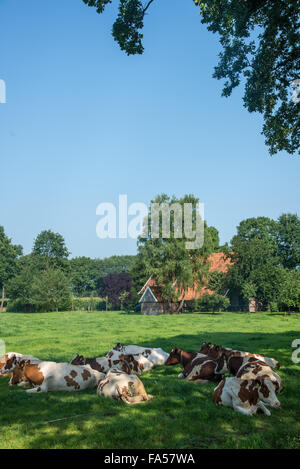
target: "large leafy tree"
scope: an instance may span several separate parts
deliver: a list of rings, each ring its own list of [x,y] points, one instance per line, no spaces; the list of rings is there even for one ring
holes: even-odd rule
[[[282,265],[286,268],[290,269],[294,269],[300,266],[300,219],[297,214],[293,214],[287,213],[280,216],[277,223],[277,232],[276,239],[278,247],[278,256],[280,257]]]
[[[36,262],[36,258],[31,254],[23,256],[17,259],[17,272],[15,276],[10,279],[7,283],[7,294],[10,300],[18,300],[23,307],[30,309],[31,305],[31,291],[34,277],[40,274],[39,266]]]
[[[39,264],[41,269],[55,268],[59,268],[64,270],[68,269],[68,260],[69,252],[66,246],[65,241],[62,235],[58,233],[55,233],[50,230],[43,230],[37,237],[34,242],[32,253],[35,258],[35,262]]]
[[[79,297],[88,296],[97,289],[99,282],[100,269],[98,260],[93,259],[86,257],[78,257],[70,260],[69,264],[70,268],[70,273],[72,285],[72,289],[75,295]]]
[[[3,309],[5,293],[5,286],[7,281],[14,276],[17,272],[17,261],[18,257],[22,255],[22,246],[13,244],[10,238],[5,235],[4,228],[0,225],[0,287],[2,292],[1,297],[0,310],[2,311]]]
[[[266,217],[259,217],[257,218],[250,218],[242,221],[237,229],[237,235],[234,236],[231,242],[231,252],[228,254],[232,261],[233,265],[229,270],[227,274],[228,283],[233,291],[239,291],[244,299],[247,300],[254,297],[264,309],[271,301],[275,301],[279,294],[284,275],[284,270],[281,264],[280,259],[277,255],[278,250],[276,240],[277,222]]]
[[[299,36],[299,0],[192,0],[199,7],[203,23],[207,25],[208,30],[218,34],[223,49],[220,55],[220,59],[213,76],[218,79],[226,79],[222,95],[228,97],[241,82],[245,82],[244,105],[249,111],[262,113],[264,117],[263,134],[271,154],[284,150],[291,154],[297,152],[299,145],[299,114],[300,100],[291,101],[291,86],[294,80],[299,79],[300,59]],[[113,26],[112,34],[122,50],[129,54],[142,54],[144,50],[142,42],[143,36],[142,32],[145,16],[153,0],[143,2],[139,0],[118,0],[119,6],[118,14]],[[82,0],[88,5],[96,8],[98,13],[102,13],[111,0]]]
[[[300,311],[300,269],[290,271],[286,270],[285,276],[281,286],[280,291],[278,298],[278,303],[281,310],[295,310]]]
[[[30,293],[30,303],[34,305],[37,310],[48,311],[57,311],[60,309],[67,309],[70,305],[71,297],[71,293],[69,284],[69,280],[63,271],[58,269],[54,269],[50,267],[45,270],[34,278]]]
[[[156,197],[150,204],[157,204],[162,207],[165,206],[171,207],[175,203],[182,209],[181,227],[178,226],[175,217],[175,211],[170,211],[170,232],[168,236],[163,231],[163,222],[161,216],[155,223],[149,216],[149,222],[146,226],[146,234],[138,239],[138,247],[140,262],[144,266],[146,277],[151,275],[161,288],[162,296],[165,301],[169,303],[180,300],[178,311],[182,308],[186,293],[189,287],[200,289],[203,285],[208,272],[208,266],[207,259],[217,246],[217,238],[215,229],[211,229],[204,223],[204,244],[194,249],[187,249],[187,242],[191,240],[185,233],[185,225],[187,221],[183,210],[184,204],[191,204],[192,208],[192,229],[195,231],[199,221],[197,217],[197,205],[199,200],[192,195],[186,195],[179,199],[162,194]],[[181,237],[177,236],[178,228],[181,228]],[[158,233],[159,237],[154,236],[154,233]],[[151,214],[151,205],[149,212]]]

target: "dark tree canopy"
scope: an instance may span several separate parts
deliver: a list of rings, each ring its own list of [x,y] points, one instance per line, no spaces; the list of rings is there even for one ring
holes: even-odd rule
[[[118,274],[108,274],[103,280],[103,286],[100,288],[99,295],[103,297],[103,298],[107,296],[113,308],[120,308],[120,296],[124,291],[128,292],[127,300],[130,300],[131,292],[131,280],[130,276],[127,272],[123,272]]]
[[[249,112],[258,112],[264,115],[263,133],[271,155],[283,150],[291,154],[296,153],[299,148],[300,100],[295,101],[291,100],[292,83],[300,77],[299,14],[299,0],[192,0],[200,10],[201,22],[207,25],[208,30],[218,34],[223,49],[213,75],[216,79],[225,79],[222,96],[230,96],[234,88],[245,80],[244,105]],[[154,0],[143,2],[139,0],[119,0],[119,11],[112,29],[112,34],[122,50],[129,54],[142,54],[144,50],[142,42],[145,14]],[[105,6],[113,0],[82,0],[88,5],[96,8],[98,13],[103,13]]]

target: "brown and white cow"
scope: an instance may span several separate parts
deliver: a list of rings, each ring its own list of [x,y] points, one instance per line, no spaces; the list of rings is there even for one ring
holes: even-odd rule
[[[226,355],[225,353],[221,353],[223,354],[217,359],[216,360],[218,364],[216,370],[216,372],[223,374],[227,372],[235,376],[240,368],[246,364],[250,362],[256,362],[257,360],[258,359],[250,355],[243,356],[237,355]]]
[[[204,357],[196,356],[191,362],[187,364],[182,373],[179,377],[183,376],[186,380],[196,382],[219,382],[223,379],[223,375],[216,372],[217,365],[217,361],[209,357],[205,356]]]
[[[18,363],[14,368],[11,374],[11,378],[9,382],[9,386],[14,386],[16,385],[26,387],[27,384],[31,384],[24,378],[24,369],[25,365],[32,365],[37,364],[41,362],[41,360],[31,359],[21,359]],[[33,387],[32,384],[31,387]]]
[[[125,355],[132,354],[137,360],[137,357],[144,357],[144,371],[156,367],[154,366],[164,365],[169,355],[168,353],[164,351],[160,348],[143,347],[135,345],[123,345],[119,343],[115,345],[115,347],[108,352],[106,356],[108,358],[117,357],[119,353]]]
[[[108,372],[104,379],[100,380],[97,390],[97,395],[102,396],[109,397],[117,400],[121,400],[127,404],[137,404],[151,399],[154,397],[152,395],[148,395],[141,380],[135,375],[130,375],[121,371],[117,369],[113,369]]]
[[[7,376],[11,376],[14,368],[21,360],[39,360],[39,359],[31,355],[26,355],[14,352],[11,352],[6,354],[0,358],[0,376],[4,377]]]
[[[109,365],[107,357],[103,357],[87,358],[82,355],[76,354],[72,360],[71,360],[70,364],[75,365],[90,365],[92,369],[96,370],[102,373],[107,373],[111,367]]]
[[[203,353],[210,356],[215,359],[220,358],[224,352],[228,359],[231,355],[240,356],[250,356],[263,361],[273,368],[280,369],[280,363],[273,358],[267,357],[262,354],[254,354],[247,351],[233,350],[235,349],[228,348],[210,343],[203,343],[201,349],[200,347],[199,353]]]
[[[89,365],[82,366],[74,365],[67,363],[61,363],[41,361],[37,363],[33,363],[30,361],[21,361],[14,369],[15,378],[13,382],[16,384],[30,385],[31,389],[26,390],[29,393],[35,393],[53,391],[80,391],[85,389],[96,388],[100,380],[104,378],[105,374],[92,369]]]
[[[272,415],[266,407],[266,405],[275,408],[280,408],[280,403],[276,396],[274,384],[272,382],[268,377],[264,378],[260,377],[256,379],[243,379],[235,377],[229,377],[222,380],[214,390],[213,395],[213,402],[217,405],[223,405],[227,407],[231,407],[235,410],[245,415],[250,416],[254,415],[260,409],[268,416]]]
[[[196,357],[199,358],[203,358],[208,357],[205,355],[200,353],[196,353],[185,351],[180,348],[175,347],[171,351],[165,363],[166,366],[175,365],[180,363],[184,370]],[[179,373],[178,377],[183,377],[183,373]]]
[[[228,372],[231,374],[240,378],[249,379],[255,379],[259,376],[267,377],[268,376],[275,385],[276,391],[281,391],[283,386],[282,385],[282,381],[279,375],[268,365],[264,361],[258,360],[252,356],[240,356],[232,355],[227,358],[224,352],[218,360],[217,359],[218,364],[216,370],[217,373],[223,373]]]
[[[138,361],[132,354],[125,355],[119,353],[115,360],[107,357],[89,358],[77,354],[70,363],[76,365],[90,365],[94,369],[101,372],[106,373],[113,368],[119,369],[129,374],[134,374],[141,375],[143,370],[143,364]]]
[[[271,380],[274,385],[276,392],[280,392],[283,388],[281,377],[269,366],[265,362],[257,360],[258,361],[252,361],[245,364],[240,367],[236,374],[236,377],[244,379],[248,379],[267,378],[267,377]]]

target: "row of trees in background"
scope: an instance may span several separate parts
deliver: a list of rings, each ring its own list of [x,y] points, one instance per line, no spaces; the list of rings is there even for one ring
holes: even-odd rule
[[[93,259],[86,257],[78,257],[69,260],[69,252],[62,236],[49,230],[41,232],[34,241],[32,252],[27,255],[22,255],[22,247],[14,244],[5,234],[3,227],[0,227],[0,269],[1,309],[3,309],[5,298],[9,298],[8,311],[36,311],[82,309],[133,309],[139,300],[138,293],[151,274],[160,287],[163,299],[166,303],[178,302],[178,311],[182,309],[223,309],[227,307],[230,299],[232,307],[240,310],[242,304],[247,305],[251,301],[255,301],[257,308],[263,310],[300,310],[300,218],[293,214],[283,214],[276,220],[264,217],[250,218],[242,221],[237,228],[237,234],[231,239],[231,245],[219,246],[218,230],[204,223],[204,244],[195,250],[187,250],[185,244],[188,240],[184,235],[181,239],[175,236],[174,212],[170,212],[170,237],[163,239],[161,231],[161,219],[148,225],[148,237],[138,239],[138,252],[136,256],[114,256],[104,259]],[[231,259],[232,264],[227,273],[209,272],[208,257],[216,251],[223,252]],[[211,297],[204,297],[199,301],[186,305],[182,299],[188,288],[196,286],[199,290],[207,281],[210,289],[217,293]],[[192,229],[196,227],[196,207],[198,200],[192,195],[187,195],[179,199],[162,194],[152,201],[159,204],[188,203],[193,205]],[[158,230],[161,236],[156,239],[153,235],[153,230]]]
[[[281,310],[300,309],[300,220],[298,216],[293,214],[282,214],[276,221],[266,217],[249,218],[241,222],[237,229],[237,234],[232,238],[230,250],[227,254],[234,263],[226,275],[215,273],[210,276],[211,287],[220,293],[229,290],[230,297],[241,298],[247,301],[255,300],[257,308],[263,310],[269,309],[275,311]]]
[[[62,236],[49,230],[43,231],[35,239],[32,251],[29,255],[22,255],[22,246],[16,245],[6,236],[3,227],[0,227],[0,285],[2,293],[1,298],[1,309],[3,309],[5,297],[10,299],[8,310],[19,311],[32,311],[65,310],[74,308],[93,309],[97,307],[101,309],[117,308],[124,305],[125,300],[130,298],[131,283],[129,274],[125,271],[130,269],[135,256],[114,256],[104,259],[93,259],[86,257],[80,257],[69,260],[69,252]],[[79,301],[75,299],[85,297]]]

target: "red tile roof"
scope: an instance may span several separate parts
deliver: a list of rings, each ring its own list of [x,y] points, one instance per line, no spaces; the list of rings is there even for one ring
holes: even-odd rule
[[[209,256],[208,261],[210,263],[209,270],[211,272],[216,271],[225,273],[229,267],[232,263],[230,259],[226,258],[224,253],[220,252],[216,252]],[[185,295],[185,300],[187,301],[199,298],[205,294],[213,294],[214,292],[210,290],[205,286],[202,287],[200,292],[195,285],[194,288],[188,288]],[[151,277],[150,277],[138,294],[142,295],[148,286],[150,287],[153,293],[159,302],[163,302],[161,295],[161,290],[160,286],[156,284],[155,280]],[[180,301],[183,297],[178,297]]]

